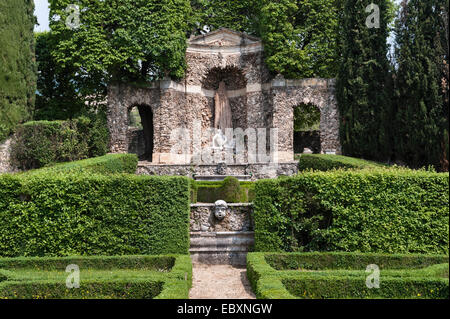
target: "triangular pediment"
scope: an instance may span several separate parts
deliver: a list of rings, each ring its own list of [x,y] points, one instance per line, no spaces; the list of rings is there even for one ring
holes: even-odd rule
[[[253,44],[260,43],[260,39],[243,33],[224,28],[216,30],[203,35],[197,36],[189,40],[189,45],[194,45],[220,47],[240,46]]]

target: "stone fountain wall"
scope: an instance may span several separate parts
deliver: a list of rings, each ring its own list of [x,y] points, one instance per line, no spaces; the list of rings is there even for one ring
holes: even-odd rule
[[[129,84],[111,85],[108,90],[108,124],[111,135],[110,146],[112,152],[128,152],[130,140],[127,136],[128,124],[127,112],[131,107],[141,105],[151,109],[153,116],[154,144],[152,164],[179,164],[189,165],[198,151],[193,141],[195,137],[200,137],[202,148],[211,143],[210,136],[202,134],[214,125],[214,96],[220,80],[225,82],[232,112],[234,128],[250,129],[267,128],[278,128],[278,140],[276,144],[279,163],[294,161],[294,108],[303,103],[316,105],[321,111],[320,136],[322,153],[333,152],[340,155],[341,149],[339,138],[339,115],[334,92],[334,79],[313,79],[287,80],[279,75],[274,77],[269,71],[265,64],[262,44],[260,40],[242,33],[221,29],[202,36],[191,39],[186,53],[187,69],[185,78],[177,81],[167,78],[157,82],[138,86]],[[190,138],[189,149],[173,150],[181,138]],[[185,130],[178,136],[173,134],[180,128]]]
[[[210,264],[229,264],[242,266],[246,264],[246,255],[252,248],[254,244],[254,225],[252,216],[253,212],[252,204],[246,203],[238,203],[236,204],[228,204],[226,217],[220,222],[214,215],[215,204],[191,204],[191,213],[190,230],[191,246],[190,251],[191,257],[194,263]]]

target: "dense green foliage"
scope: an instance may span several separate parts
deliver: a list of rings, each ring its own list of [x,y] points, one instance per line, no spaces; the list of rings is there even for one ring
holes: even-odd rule
[[[73,161],[103,155],[108,151],[108,145],[109,135],[105,117],[99,114],[88,117],[84,116],[73,120],[61,121],[38,121],[26,123],[18,127],[12,143],[11,161],[17,167],[21,169],[33,169],[61,162]]]
[[[319,77],[329,78],[335,77],[339,66],[338,29],[338,18],[343,6],[342,0],[293,0],[267,1],[263,0],[260,15],[260,33],[264,43],[265,51],[267,55],[266,62],[271,71],[283,74],[286,78]]]
[[[203,33],[225,27],[237,31],[244,32],[259,36],[258,20],[260,8],[262,1],[260,0],[230,0],[226,1],[220,0],[191,0],[191,5],[194,15],[192,21],[194,25],[195,29],[194,33]]]
[[[294,132],[303,131],[310,131],[319,130],[320,120],[320,111],[315,105],[307,104],[303,104],[298,106],[294,109]]]
[[[97,175],[90,173],[61,174],[44,171],[40,174],[0,175],[0,255],[5,257],[34,256],[103,255],[188,253],[189,245],[189,179],[182,177],[147,177],[131,175]]]
[[[36,83],[36,64],[34,58],[34,50],[35,44],[33,32],[35,22],[35,18],[33,14],[34,8],[34,0],[2,0],[0,3],[0,142],[4,140],[14,129],[17,124],[29,119],[33,111],[34,107]]]
[[[45,172],[54,173],[77,173],[86,172],[97,174],[111,174],[122,173],[133,174],[136,172],[138,161],[138,157],[134,154],[108,154],[108,155],[77,161],[57,164],[52,166],[26,172],[27,175],[37,174],[41,174]]]
[[[192,266],[189,256],[170,255],[166,256],[75,257],[59,258],[0,258],[0,267],[5,268],[0,273],[0,293],[1,298],[27,299],[36,298],[44,299],[65,298],[80,298],[84,299],[99,298],[149,299],[153,298],[164,299],[184,299],[188,297],[192,281]],[[68,274],[64,271],[69,264],[79,265],[81,282],[79,289],[67,289],[64,283]]]
[[[256,182],[254,206],[255,234],[255,251],[348,251],[406,253],[449,253],[449,174],[399,169],[380,169],[378,170],[311,172],[306,172],[295,177],[276,180],[264,180]]]
[[[388,25],[391,21],[390,0],[378,1],[380,16],[380,28],[367,28],[366,21],[370,14],[365,11],[366,7],[371,4],[372,0],[347,0],[339,23],[342,30],[342,63],[337,78],[336,92],[341,118],[341,142],[344,154],[355,157],[387,161],[391,155],[391,136],[389,135],[392,109],[388,86],[390,66],[387,56],[388,50],[387,39],[389,31]]]
[[[77,68],[70,64],[66,63],[64,68],[56,61],[52,54],[58,43],[58,39],[53,32],[45,32],[36,34],[36,57],[38,68],[38,75],[36,100],[34,120],[62,120],[71,119],[89,111],[96,111],[99,109],[98,102],[103,102],[106,98],[106,86],[101,77],[98,73],[93,72],[86,74],[83,72],[83,68]]]
[[[190,2],[186,0],[128,0],[112,1],[74,0],[50,0],[50,17],[57,16],[61,18],[51,20],[50,24],[52,31],[59,41],[53,54],[60,67],[68,66],[78,68],[83,68],[86,74],[106,72],[105,83],[111,81],[120,81],[147,80],[161,77],[168,75],[178,78],[183,77],[185,66],[186,32],[188,28],[191,11]],[[77,22],[71,16],[74,12],[66,9],[69,4],[78,6],[80,13],[80,25],[72,29],[66,26],[66,21]]]
[[[396,40],[397,44],[395,55],[397,66],[395,87],[396,97],[396,118],[395,151],[398,158],[414,167],[418,167],[431,164],[448,171],[449,142],[448,137],[449,118],[448,95],[448,0],[412,0],[407,2],[403,1],[401,10],[396,27]],[[447,20],[446,26],[444,22],[444,16]],[[447,91],[447,99],[445,99],[445,91]]]
[[[311,252],[307,253],[265,253],[264,256],[266,262],[273,268],[277,270],[298,270],[302,269],[307,270],[344,270],[365,269],[367,265],[374,264],[378,265],[382,269],[396,269],[394,270],[404,269],[408,270],[425,268],[437,264],[441,264],[448,263],[450,257],[443,255],[407,254],[356,253],[334,252]]]
[[[299,158],[299,167],[298,165],[300,171],[312,170],[323,171],[327,171],[335,169],[360,169],[369,168],[384,167],[384,165],[379,163],[364,160],[355,158],[338,155],[314,154],[302,154]]]
[[[448,267],[448,256],[426,255],[392,255],[349,253],[309,253],[277,254],[250,253],[247,258],[247,274],[253,290],[258,298],[269,299],[318,298],[350,298],[354,299],[367,298],[420,298],[443,299],[448,298],[449,294]],[[379,266],[381,272],[380,289],[368,289],[365,285],[368,274],[365,270],[370,263]],[[280,258],[283,262],[277,270],[271,266],[274,262],[278,267]]]
[[[275,2],[264,0],[252,1],[246,0],[242,1],[168,0],[162,2],[151,0],[103,2],[88,0],[51,0],[51,16],[60,17],[51,21],[52,34],[59,40],[52,52],[58,67],[67,68],[66,75],[75,69],[88,78],[105,71],[104,84],[111,80],[137,81],[157,79],[167,74],[178,79],[183,76],[186,65],[184,58],[187,37],[224,27],[262,37],[266,49],[267,57],[266,61],[271,71],[283,73],[287,77],[335,77],[338,67],[338,15],[342,8],[342,0],[287,0]],[[68,4],[79,5],[81,26],[72,30],[65,25],[67,19],[73,11],[65,12]]]
[[[228,203],[237,203],[241,201],[242,191],[240,185],[240,183],[238,179],[234,177],[226,177],[223,182],[220,188],[220,192],[224,195],[222,199]]]
[[[224,200],[230,203],[251,202],[254,198],[254,182],[240,182],[226,183],[225,180],[221,182],[203,182],[193,181],[191,188],[191,201],[194,203],[198,202],[207,203],[213,203],[218,200]]]

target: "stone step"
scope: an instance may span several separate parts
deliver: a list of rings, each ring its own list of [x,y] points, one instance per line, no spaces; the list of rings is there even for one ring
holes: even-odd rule
[[[239,232],[190,232],[190,244],[191,242],[190,251],[191,257],[194,263],[209,264],[216,265],[221,264],[242,265],[246,265],[246,254],[250,251],[254,244],[254,232],[246,232],[243,231]]]
[[[227,177],[234,177],[240,181],[251,181],[252,177],[251,175],[195,175],[194,178],[197,181],[222,181]]]

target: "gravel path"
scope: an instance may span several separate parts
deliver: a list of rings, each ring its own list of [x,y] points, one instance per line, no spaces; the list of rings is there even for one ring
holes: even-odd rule
[[[246,268],[238,268],[228,265],[211,265],[193,264],[193,286],[190,292],[190,299],[255,299],[255,296],[252,291],[246,275]]]

